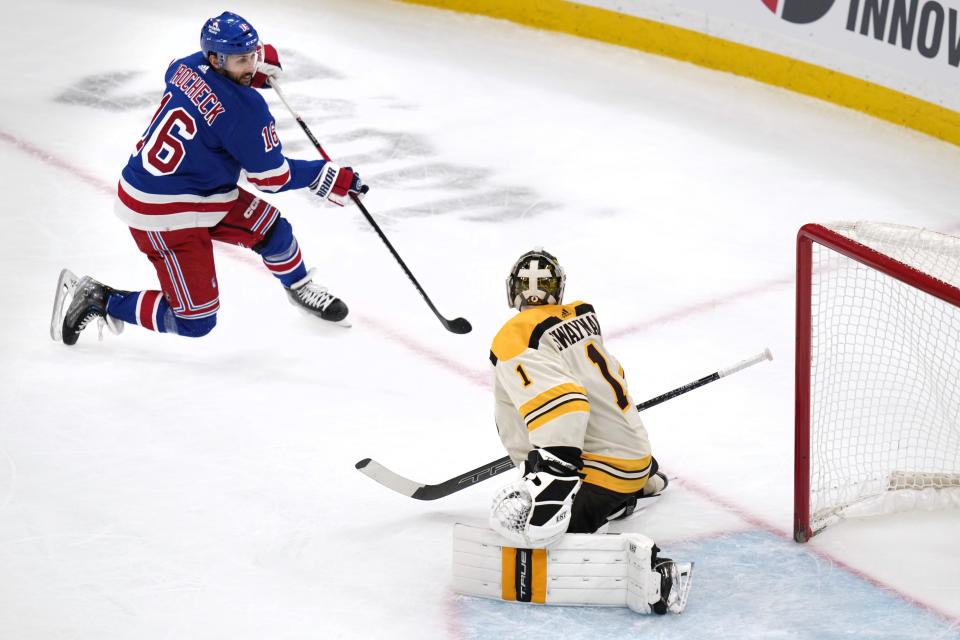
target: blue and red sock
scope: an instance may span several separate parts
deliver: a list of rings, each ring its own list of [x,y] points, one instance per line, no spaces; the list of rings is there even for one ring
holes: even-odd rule
[[[137,325],[149,330],[164,333],[168,333],[190,337],[200,337],[209,333],[216,325],[216,313],[200,318],[185,318],[175,315],[161,291],[149,290],[130,293],[126,295],[111,295],[107,305],[107,311],[110,315],[130,324]]]
[[[292,232],[292,226],[285,218],[280,217],[269,233],[268,241],[264,246],[257,249],[262,258],[265,265],[280,281],[284,287],[289,288],[307,275],[307,270],[304,264],[298,243]]]

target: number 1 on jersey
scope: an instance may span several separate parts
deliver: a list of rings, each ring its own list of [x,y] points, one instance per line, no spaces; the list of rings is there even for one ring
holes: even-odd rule
[[[521,364],[518,364],[516,368],[517,373],[519,374],[522,379],[524,388],[528,386],[533,383],[527,376]]]
[[[586,348],[586,355],[598,368],[601,374],[613,390],[616,400],[617,405],[623,412],[631,405],[623,387],[617,379],[610,373],[607,361],[592,341],[587,343]]]

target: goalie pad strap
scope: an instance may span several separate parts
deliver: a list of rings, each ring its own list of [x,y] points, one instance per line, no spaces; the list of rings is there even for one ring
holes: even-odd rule
[[[501,569],[502,599],[523,602],[546,603],[546,549],[523,549],[508,547],[502,547],[502,565]]]

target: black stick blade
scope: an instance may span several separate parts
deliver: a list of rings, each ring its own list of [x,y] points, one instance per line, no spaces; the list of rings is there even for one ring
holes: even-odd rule
[[[464,318],[460,317],[452,320],[444,320],[443,324],[447,330],[456,334],[464,334],[469,333],[472,329],[471,323]]]

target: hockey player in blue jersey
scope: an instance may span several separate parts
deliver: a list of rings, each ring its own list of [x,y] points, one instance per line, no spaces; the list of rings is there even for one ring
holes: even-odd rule
[[[108,287],[88,276],[79,279],[66,269],[61,273],[51,323],[51,337],[72,346],[82,330],[95,320],[118,334],[126,322],[159,332],[195,337],[206,335],[214,328],[219,301],[212,240],[243,246],[258,253],[267,269],[280,281],[293,304],[328,321],[347,325],[348,309],[344,302],[313,281],[314,270],[307,271],[291,226],[275,207],[237,185],[242,171],[258,190],[269,193],[304,188],[326,201],[343,206],[351,192],[362,196],[368,189],[352,169],[321,160],[297,160],[284,157],[273,117],[257,88],[265,87],[282,72],[275,48],[260,43],[256,30],[239,15],[227,12],[206,21],[201,31],[201,51],[171,63],[165,75],[166,87],[159,106],[120,176],[115,211],[128,226],[135,242],[155,267],[162,289],[127,292]]]

